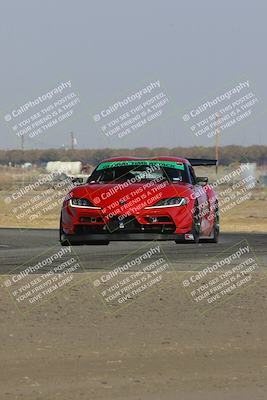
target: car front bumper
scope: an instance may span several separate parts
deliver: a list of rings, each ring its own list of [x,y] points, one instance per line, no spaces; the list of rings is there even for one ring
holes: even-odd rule
[[[84,244],[88,243],[92,244],[92,242],[111,241],[175,241],[185,243],[193,240],[188,237],[190,235],[182,234],[176,234],[174,233],[170,234],[166,233],[162,234],[154,233],[110,233],[104,234],[76,234],[72,235],[64,234],[64,240],[69,242],[70,245]]]

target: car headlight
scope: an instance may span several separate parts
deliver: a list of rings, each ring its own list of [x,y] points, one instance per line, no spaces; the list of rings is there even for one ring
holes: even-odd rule
[[[163,199],[154,204],[153,206],[145,207],[145,209],[161,208],[170,207],[177,207],[182,206],[188,204],[188,199],[181,197],[175,197],[173,198]]]
[[[101,207],[98,207],[93,204],[88,200],[84,198],[74,198],[70,199],[70,206],[75,207],[85,208],[96,209],[101,209]]]

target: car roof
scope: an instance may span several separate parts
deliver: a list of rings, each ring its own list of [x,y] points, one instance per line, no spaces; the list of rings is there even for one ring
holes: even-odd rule
[[[148,160],[167,161],[171,161],[189,164],[189,161],[186,159],[178,157],[166,156],[161,156],[159,157],[115,157],[102,160],[101,162],[108,162],[125,161],[144,160]]]

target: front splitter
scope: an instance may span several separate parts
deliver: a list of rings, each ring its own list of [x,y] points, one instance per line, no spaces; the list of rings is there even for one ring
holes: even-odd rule
[[[174,240],[184,242],[186,242],[184,234],[168,234],[146,233],[121,233],[119,234],[113,233],[109,234],[86,234],[64,235],[64,239],[68,241],[71,244],[83,243],[95,241],[151,241],[155,240],[162,241],[169,241]]]

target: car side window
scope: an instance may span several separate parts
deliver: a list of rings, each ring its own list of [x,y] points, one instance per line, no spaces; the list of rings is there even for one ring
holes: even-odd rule
[[[197,183],[195,174],[193,169],[192,166],[189,166],[189,171],[191,180],[193,185],[195,185]]]

